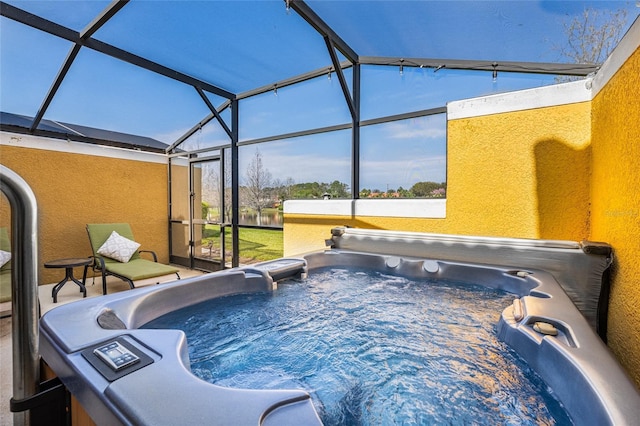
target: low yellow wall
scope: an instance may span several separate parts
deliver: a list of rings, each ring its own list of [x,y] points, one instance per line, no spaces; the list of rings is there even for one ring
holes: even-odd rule
[[[580,240],[588,237],[589,205],[590,137],[590,102],[490,115],[449,121],[448,126],[446,219],[421,219],[417,218],[328,216],[285,214],[284,255],[292,255],[313,249],[322,249],[324,240],[330,237],[330,227],[345,225],[362,228],[505,237]]]
[[[23,178],[30,186],[36,197],[38,208],[39,250],[39,284],[47,284],[60,281],[64,276],[64,270],[44,268],[43,263],[49,260],[73,257],[89,257],[92,253],[85,227],[86,223],[128,222],[132,227],[136,240],[142,244],[142,248],[156,251],[160,262],[168,262],[167,164],[163,164],[39,149],[0,145],[0,162]],[[3,196],[3,224],[8,201]],[[81,276],[81,270],[77,268],[76,277]]]
[[[370,229],[386,229],[421,232],[444,232],[445,221],[441,219],[430,219],[360,216],[356,217],[346,216],[326,216],[299,214],[284,214],[283,248],[284,256],[293,256],[326,248],[324,241],[331,237],[330,231],[332,227],[343,226]]]
[[[640,388],[640,168],[640,48],[626,62],[593,100],[593,166],[591,222],[593,239],[609,242],[613,246],[615,255],[609,313],[608,344]]]

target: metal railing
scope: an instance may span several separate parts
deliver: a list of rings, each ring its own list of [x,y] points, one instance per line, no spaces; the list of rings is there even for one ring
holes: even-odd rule
[[[37,289],[38,279],[38,270],[37,205],[35,196],[28,184],[18,174],[0,164],[0,190],[6,195],[11,207],[12,287],[13,396],[12,401],[21,401],[35,395],[38,390],[40,368],[39,364],[38,295]],[[14,426],[30,424],[29,411],[14,413]]]

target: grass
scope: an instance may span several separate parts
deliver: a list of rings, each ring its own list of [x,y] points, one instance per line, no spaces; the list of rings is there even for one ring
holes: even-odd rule
[[[283,233],[279,230],[275,230],[248,228],[240,228],[239,233],[239,252],[242,264],[275,259],[282,257],[283,253]],[[220,229],[216,226],[206,226],[206,236],[203,240],[203,243],[213,240],[215,245],[219,245]],[[231,254],[231,228],[226,228],[225,240],[226,244],[226,252]]]
[[[274,259],[282,257],[283,253],[283,232],[263,229],[245,228],[241,228],[239,232],[239,252],[241,258],[251,258],[261,261]],[[228,233],[228,240],[230,241],[231,237],[229,228]]]

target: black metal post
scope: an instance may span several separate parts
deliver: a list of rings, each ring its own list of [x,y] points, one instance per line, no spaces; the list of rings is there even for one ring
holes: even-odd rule
[[[360,185],[359,181],[360,159],[360,76],[361,64],[354,64],[353,69],[353,101],[355,113],[353,118],[352,141],[352,169],[351,173],[352,179],[351,185],[352,195],[352,199],[359,199]]]
[[[232,132],[231,149],[232,184],[232,219],[231,223],[232,227],[232,267],[239,267],[239,178],[238,144],[239,136],[239,121],[238,100],[232,100],[231,105],[231,118],[232,124],[231,128]]]

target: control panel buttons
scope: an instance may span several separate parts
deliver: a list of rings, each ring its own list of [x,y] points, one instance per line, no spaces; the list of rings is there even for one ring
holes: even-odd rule
[[[93,353],[113,370],[118,371],[124,368],[140,361],[140,358],[123,345],[117,341],[114,341],[93,349]]]

